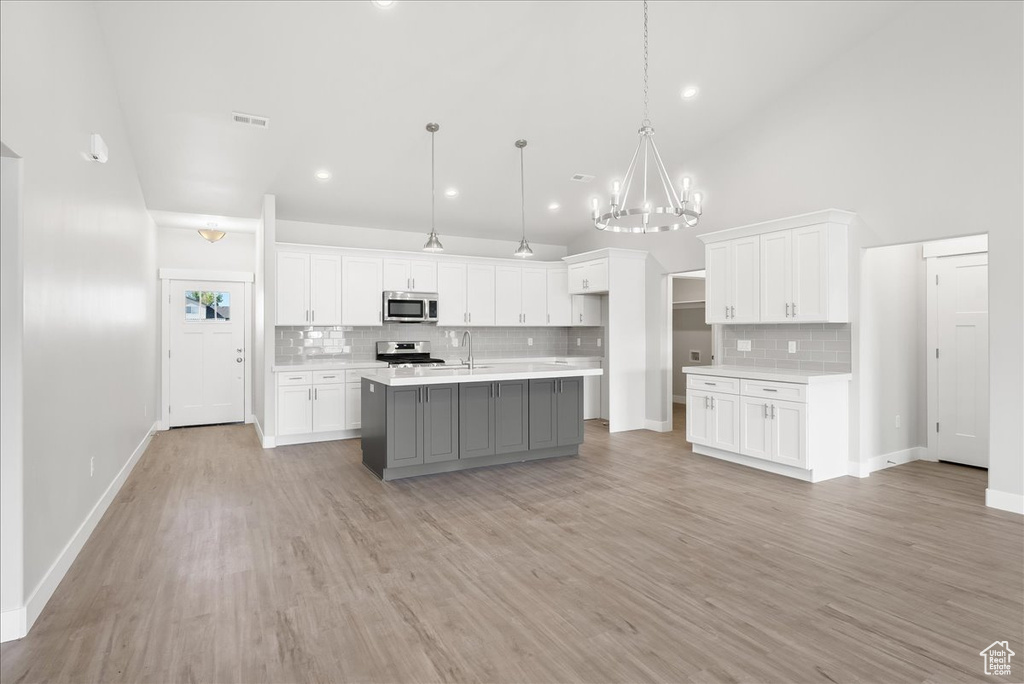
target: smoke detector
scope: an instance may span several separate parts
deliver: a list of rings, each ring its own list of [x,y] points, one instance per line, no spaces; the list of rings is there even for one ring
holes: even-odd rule
[[[576,173],[571,176],[570,180],[576,182],[584,183],[588,183],[594,180],[595,176],[586,174]]]
[[[269,118],[261,116],[239,112],[232,112],[232,118],[235,123],[253,126],[265,129],[269,128]]]

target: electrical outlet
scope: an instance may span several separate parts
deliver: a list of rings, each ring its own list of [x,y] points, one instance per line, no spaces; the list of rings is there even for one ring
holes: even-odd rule
[[[531,337],[532,338],[527,338],[527,342],[528,346],[533,346],[533,338]]]
[[[901,416],[897,414],[895,417],[895,428],[899,429],[900,427],[901,429]]]
[[[737,340],[737,351],[751,351],[751,340]]]
[[[90,457],[90,476],[91,478],[94,474],[94,457]]]
[[[599,349],[602,345],[602,339],[600,338],[599,337],[596,341],[597,346]]]
[[[788,353],[796,353],[797,351],[797,342],[795,341],[789,341],[788,344]]]
[[[576,338],[576,343],[578,347],[581,346],[581,338]]]

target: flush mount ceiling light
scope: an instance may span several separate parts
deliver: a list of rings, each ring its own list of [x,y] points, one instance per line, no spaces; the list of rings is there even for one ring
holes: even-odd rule
[[[684,99],[692,99],[696,97],[699,92],[699,87],[691,85],[684,87],[681,93],[681,97]]]
[[[604,231],[638,233],[658,232],[696,226],[699,221],[702,210],[700,193],[694,193],[692,202],[689,197],[690,183],[688,178],[683,179],[681,196],[677,195],[653,138],[654,130],[648,115],[648,2],[643,2],[644,14],[644,26],[643,39],[644,44],[643,119],[638,133],[640,138],[621,185],[623,191],[620,197],[620,182],[614,181],[609,211],[602,213],[598,199],[593,199],[591,216],[597,229]],[[664,191],[665,203],[657,204],[649,193],[648,182],[648,168],[652,162]],[[642,164],[642,171],[640,180],[642,184],[640,201],[631,208],[627,203],[637,169]],[[656,216],[655,225],[651,225],[652,215]]]
[[[204,239],[211,243],[215,243],[225,237],[226,233],[223,231],[217,229],[217,223],[208,223],[204,229],[199,229],[198,232]]]
[[[332,173],[327,170],[318,170],[314,175],[317,180],[322,181],[326,181],[332,179]]]
[[[434,135],[439,129],[439,125],[435,123],[427,123],[426,130],[430,133],[431,141],[431,230],[427,240],[422,249],[428,252],[442,252],[444,249],[436,233],[435,224],[435,206],[436,202],[435,179],[435,166]]]
[[[444,193],[445,197],[450,198],[456,198],[459,194],[459,190],[455,188],[447,188]]]
[[[533,256],[533,251],[530,247],[525,235],[525,186],[524,163],[524,149],[527,145],[527,141],[523,139],[515,141],[515,147],[519,149],[520,153],[521,169],[521,208],[522,236],[520,244],[514,253],[514,256],[522,258]]]

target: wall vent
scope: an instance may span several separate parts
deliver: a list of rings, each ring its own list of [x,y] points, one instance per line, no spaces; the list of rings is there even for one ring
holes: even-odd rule
[[[233,122],[245,125],[249,125],[265,129],[269,128],[269,118],[261,116],[243,113],[238,111],[232,113]]]
[[[595,176],[586,174],[576,173],[571,176],[570,180],[577,182],[584,183],[588,183],[594,180]]]

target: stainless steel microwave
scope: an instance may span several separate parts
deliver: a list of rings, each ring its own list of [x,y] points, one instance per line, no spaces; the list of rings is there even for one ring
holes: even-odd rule
[[[437,322],[438,306],[438,293],[396,291],[383,291],[383,320],[387,322],[418,323],[430,323]]]

